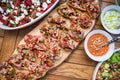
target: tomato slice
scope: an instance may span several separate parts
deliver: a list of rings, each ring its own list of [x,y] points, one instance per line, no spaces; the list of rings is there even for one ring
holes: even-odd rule
[[[32,1],[30,0],[24,0],[24,1],[27,7],[28,6],[32,6]]]
[[[55,3],[56,1],[57,0],[52,0],[52,3]]]
[[[21,26],[25,24],[27,23],[25,22],[21,22],[20,21],[19,26]]]
[[[14,4],[15,7],[18,7],[20,4],[21,0],[16,0]]]
[[[53,65],[52,61],[50,60],[48,61],[46,61],[46,65],[50,67]]]
[[[1,19],[0,21],[5,25],[7,25],[9,21],[7,20],[5,20]]]

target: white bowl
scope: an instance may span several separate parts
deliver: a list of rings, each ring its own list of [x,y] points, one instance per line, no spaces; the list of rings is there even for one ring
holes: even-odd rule
[[[103,62],[99,62],[101,63],[98,63],[94,71],[93,75],[92,80],[96,80],[96,76],[99,69]],[[117,49],[112,53],[118,52],[116,51],[120,51],[120,47],[119,49]]]
[[[107,28],[104,24],[103,17],[106,12],[110,10],[116,10],[120,12],[120,6],[115,5],[111,5],[106,7],[102,10],[101,17],[101,21],[104,28],[109,32],[113,34],[120,34],[120,28],[116,30],[111,30]]]
[[[101,34],[107,37],[108,39],[108,41],[112,39],[112,37],[106,32],[102,30],[94,30],[90,32],[86,37],[84,43],[84,47],[85,51],[89,58],[90,57],[92,60],[96,61],[101,62],[99,61],[104,61],[110,58],[112,55],[114,51],[114,45],[116,44],[113,43],[109,45],[109,48],[106,54],[101,56],[95,56],[93,55],[89,52],[87,44],[90,37],[95,34]]]
[[[21,26],[13,27],[6,26],[2,24],[0,24],[0,28],[6,30],[14,30],[24,28],[31,25],[39,20],[49,13],[56,5],[59,1],[60,0],[56,0],[56,2],[46,11],[40,16],[36,18],[32,21],[29,22]]]

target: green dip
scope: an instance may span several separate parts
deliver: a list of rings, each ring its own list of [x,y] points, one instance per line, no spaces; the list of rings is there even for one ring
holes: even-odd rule
[[[120,12],[116,10],[110,10],[108,11],[104,14],[103,19],[105,27],[106,27],[110,30],[116,30],[120,28]]]

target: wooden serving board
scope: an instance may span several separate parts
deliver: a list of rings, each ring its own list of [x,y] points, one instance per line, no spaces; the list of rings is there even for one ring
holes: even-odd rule
[[[74,43],[76,48],[74,50],[68,51],[62,50],[64,49],[61,50],[62,56],[59,60],[55,61],[55,64],[49,69],[52,69],[59,65],[65,60],[67,59],[70,54],[72,54],[72,53],[77,47],[80,43],[81,42],[77,42],[76,41],[72,42]],[[45,23],[46,23],[49,16],[53,16],[57,15],[55,16],[59,15],[57,12],[57,8],[55,9],[45,18],[44,19],[39,25],[30,32],[28,34],[33,35],[42,35],[40,32],[40,27]],[[92,30],[95,24],[96,20],[92,20],[92,26],[90,28],[84,29],[85,33],[83,38],[85,38],[88,33]],[[24,39],[22,39],[19,43],[18,45],[25,44]],[[12,53],[14,54],[18,54],[17,49],[14,49],[16,50]],[[68,24],[69,27],[70,24],[70,20],[66,19],[66,20]],[[47,73],[45,72],[43,76]],[[61,5],[67,4],[65,3]],[[100,0],[95,0],[98,1]],[[27,35],[27,34],[26,34],[26,35]]]

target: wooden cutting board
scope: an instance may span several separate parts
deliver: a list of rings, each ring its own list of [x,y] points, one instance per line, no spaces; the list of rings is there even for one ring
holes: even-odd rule
[[[48,17],[56,14],[57,16],[57,8],[53,10],[41,23],[35,28],[30,32],[27,34],[36,35],[41,35],[40,31],[39,30],[42,24],[43,24],[48,21],[47,20]],[[64,60],[68,58],[68,56],[73,52],[71,51],[67,52],[67,51],[62,50],[62,54],[63,52],[61,59],[55,62],[55,64],[51,69],[61,64]],[[86,29],[85,30],[84,39],[85,37],[93,28],[95,24],[96,20],[91,21],[93,22],[92,26],[90,28]],[[18,45],[23,44],[25,43],[23,38],[19,43]],[[75,42],[75,46],[77,47],[80,43],[79,42]],[[18,54],[17,49],[14,49],[16,50],[12,53],[14,54]]]
[[[40,30],[39,30],[41,26],[42,25],[47,22],[48,17],[50,16],[54,16],[57,15],[55,16],[59,15],[57,12],[57,8],[53,10],[41,23],[34,29],[30,32],[27,34],[34,35],[41,35]],[[56,61],[55,64],[51,69],[52,69],[57,66],[61,64],[63,61],[67,59],[70,54],[72,54],[72,51],[68,51],[62,50],[61,54],[62,53],[63,53],[61,59]],[[96,20],[92,20],[92,26],[89,28],[85,29],[85,30],[84,39],[85,37],[93,28],[95,24]],[[18,45],[24,44],[25,43],[23,38]],[[80,46],[80,42],[76,42],[74,43],[76,47],[76,49],[79,44]],[[17,50],[15,48],[15,52],[14,50],[13,54],[17,54]],[[67,4],[65,3],[61,5]],[[73,52],[75,50],[74,48]]]

